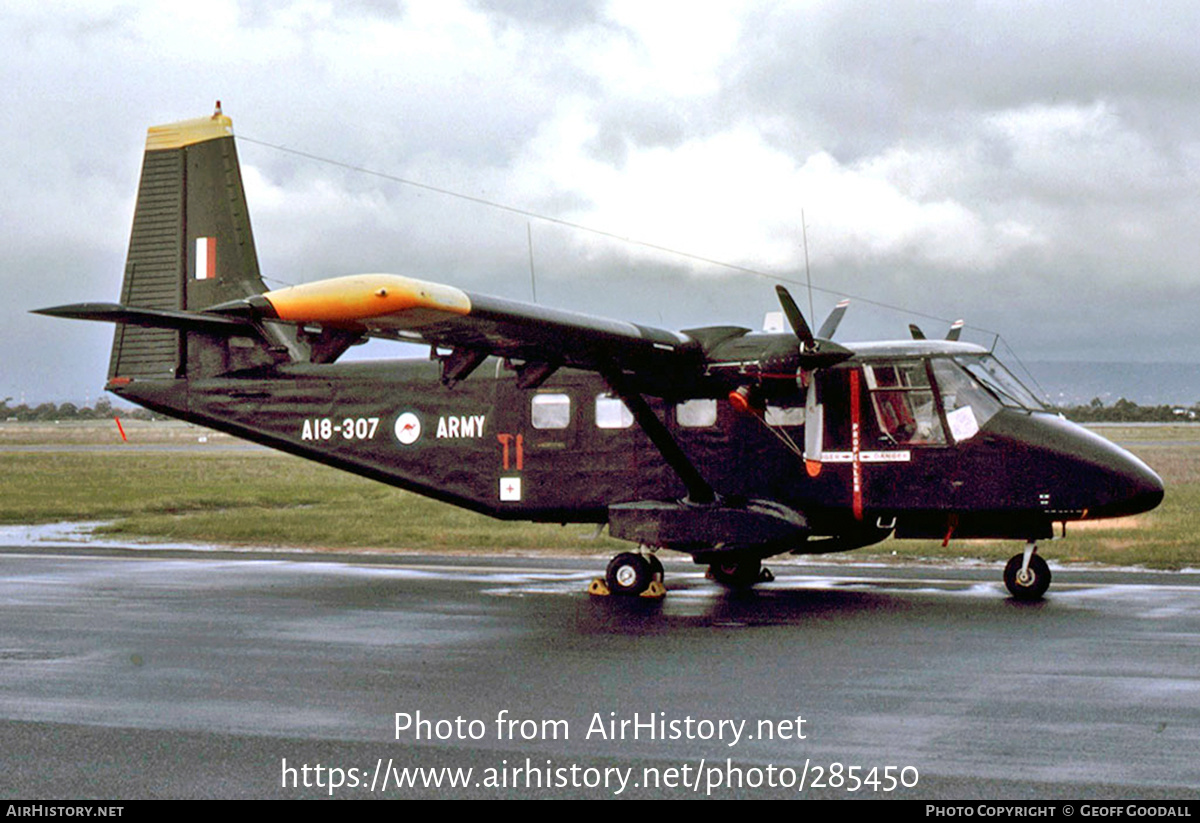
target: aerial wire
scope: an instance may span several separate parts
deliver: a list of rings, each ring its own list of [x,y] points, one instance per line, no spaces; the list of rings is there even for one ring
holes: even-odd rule
[[[467,201],[517,215],[619,241],[628,244],[770,280],[807,287],[810,297],[810,315],[812,311],[812,292],[816,291],[842,298],[850,298],[855,302],[930,320],[950,324],[952,320],[909,308],[834,289],[814,286],[808,282],[689,252],[522,208],[338,160],[239,134],[235,139],[284,153],[411,187]],[[998,332],[980,326],[966,325],[979,332],[1000,336]],[[802,226],[805,237],[805,253],[806,275],[808,271],[806,231],[802,209]]]

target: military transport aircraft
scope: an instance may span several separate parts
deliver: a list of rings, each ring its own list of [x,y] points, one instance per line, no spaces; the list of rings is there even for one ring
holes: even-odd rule
[[[229,117],[215,115],[149,129],[120,303],[78,304],[40,310],[43,314],[116,323],[106,389],[142,406],[502,519],[603,525],[640,548],[612,558],[604,583],[615,594],[637,595],[662,582],[658,548],[687,552],[723,583],[746,587],[766,576],[761,560],[774,554],[838,552],[895,538],[1000,538],[1026,541],[1003,573],[1007,587],[1017,599],[1039,599],[1050,583],[1050,570],[1035,548],[1059,523],[1136,514],[1154,508],[1165,494],[1159,477],[1132,454],[1050,412],[987,350],[956,339],[930,340],[914,328],[911,340],[840,345],[831,340],[846,305],[841,303],[815,335],[786,289],[776,287],[792,333],[758,333],[737,325],[669,331],[491,297],[396,274],[348,275],[268,292],[260,276]],[[430,360],[338,362],[348,348],[371,337],[428,344]]]

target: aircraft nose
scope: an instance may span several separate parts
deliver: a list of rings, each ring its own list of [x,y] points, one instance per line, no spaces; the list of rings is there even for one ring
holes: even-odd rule
[[[1133,514],[1152,510],[1160,504],[1164,498],[1165,492],[1164,485],[1160,476],[1138,459],[1136,473],[1131,483],[1131,494],[1129,502]]]
[[[1138,458],[1122,449],[1114,448],[1118,453],[1111,456],[1109,468],[1116,480],[1108,500],[1089,511],[1088,518],[1116,517],[1133,515],[1152,510],[1162,502],[1165,493],[1163,483],[1159,475]]]

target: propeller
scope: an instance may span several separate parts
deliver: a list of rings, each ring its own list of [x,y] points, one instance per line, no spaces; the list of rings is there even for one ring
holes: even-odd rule
[[[832,366],[853,356],[854,352],[828,339],[837,328],[849,302],[844,301],[837,306],[822,325],[818,337],[815,338],[802,313],[787,289],[781,285],[777,285],[776,290],[782,307],[792,329],[799,341],[799,354],[801,367],[809,370]]]
[[[959,341],[964,324],[963,320],[959,319],[952,324],[946,336],[946,341]]]
[[[812,442],[803,453],[783,432],[774,432],[798,454],[812,453],[813,459],[806,459],[809,473],[814,478],[820,470],[821,415],[824,411],[817,407],[815,383],[810,387],[812,371],[829,367],[853,357],[854,352],[832,341],[832,337],[846,312],[850,300],[840,301],[821,326],[818,335],[814,336],[803,314],[786,288],[777,284],[776,291],[785,315],[798,341],[796,361],[792,361],[789,354],[786,361],[797,362],[796,385],[806,390],[806,418],[817,422],[806,425],[806,437]],[[729,401],[737,411],[762,417],[766,409],[766,400],[760,387],[742,385],[727,394]]]
[[[948,341],[959,341],[962,330],[964,326],[964,321],[961,318],[952,324],[945,338]],[[909,324],[910,333],[913,339],[918,340],[923,340],[927,339],[922,330],[915,324]]]

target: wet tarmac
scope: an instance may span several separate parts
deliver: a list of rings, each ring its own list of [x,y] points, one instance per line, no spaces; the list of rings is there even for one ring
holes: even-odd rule
[[[730,593],[711,583],[689,562],[667,562],[669,594],[663,602],[588,597],[583,591],[605,559],[436,558],[29,546],[0,550],[0,793],[9,798],[270,797],[639,797],[1200,798],[1200,575],[1057,569],[1050,595],[1041,604],[1017,604],[1003,592],[998,566],[938,568],[776,563],[776,580],[747,593]]]

